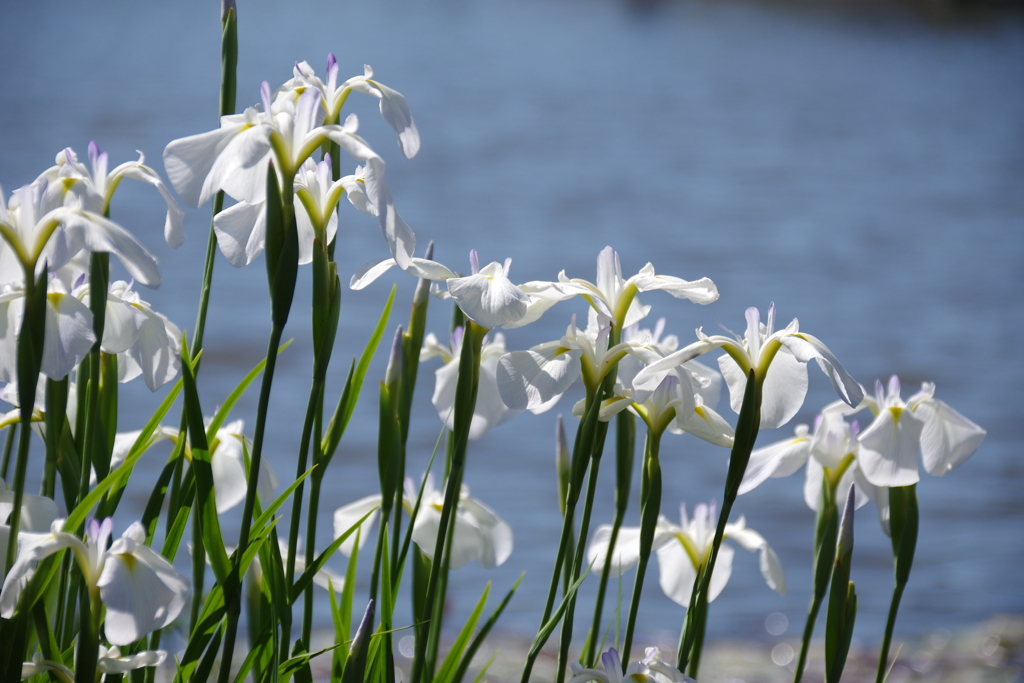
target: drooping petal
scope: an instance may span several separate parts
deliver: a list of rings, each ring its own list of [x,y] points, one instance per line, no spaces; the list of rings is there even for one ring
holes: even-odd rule
[[[478,274],[460,278],[452,278],[447,280],[448,291],[468,318],[485,328],[492,329],[516,322],[525,315],[531,299],[503,275],[501,265],[495,262],[487,266]]]
[[[105,674],[124,674],[142,668],[160,666],[165,660],[168,652],[162,651],[143,651],[125,655],[121,655],[117,648],[112,648],[106,654],[102,652],[103,648],[101,645],[101,654],[97,663],[98,669]]]
[[[127,645],[156,629],[162,628],[172,622],[184,607],[189,592],[188,581],[175,571],[167,561],[147,546],[140,543],[130,543],[131,552],[119,552],[119,540],[108,551],[97,586],[100,590],[100,597],[107,609],[104,630],[107,640],[116,645]]]
[[[664,290],[676,298],[689,300],[699,304],[708,304],[715,301],[720,297],[716,286],[709,278],[702,278],[696,281],[686,281],[675,276],[656,275],[652,264],[648,263],[640,270],[639,274],[629,279],[639,291]]]
[[[491,509],[479,501],[468,497],[461,501],[461,506],[474,520],[479,531],[480,547],[476,558],[483,567],[490,568],[499,566],[507,560],[513,549],[513,536],[511,527]]]
[[[732,427],[722,416],[712,409],[706,406],[698,404],[687,412],[683,406],[676,406],[677,417],[676,423],[683,431],[716,445],[729,448],[733,445],[734,431]]]
[[[214,218],[214,227],[219,247],[222,253],[232,266],[238,268],[249,264],[264,250],[266,237],[266,202],[249,203],[242,201],[218,213]]]
[[[835,391],[851,407],[857,407],[863,399],[863,392],[860,386],[849,374],[825,345],[815,337],[807,333],[800,332],[782,336],[778,339],[797,359],[805,363],[814,358],[822,370],[829,378]]]
[[[44,345],[41,371],[49,378],[57,380],[66,377],[71,371],[88,353],[95,341],[95,335],[92,329],[93,316],[87,306],[72,295],[55,292],[49,292],[47,296],[46,319],[44,337]]]
[[[925,423],[908,410],[896,407],[882,410],[867,428],[860,434],[858,462],[867,480],[877,486],[907,486],[918,482],[917,453]]]
[[[976,451],[987,434],[985,430],[943,402],[937,399],[929,399],[918,406],[915,413],[925,421],[921,436],[921,448],[923,463],[926,470],[931,474],[941,476],[958,466]]]
[[[128,177],[154,186],[159,191],[167,206],[167,211],[164,230],[165,241],[173,248],[177,248],[184,242],[185,236],[183,228],[184,213],[177,204],[160,178],[153,170],[141,165],[141,162],[134,162],[122,165],[114,171],[124,177]]]
[[[807,461],[810,451],[810,442],[807,425],[797,425],[796,436],[755,450],[751,454],[745,473],[738,490],[739,494],[748,493],[770,477],[786,477],[794,473]]]
[[[337,509],[334,514],[334,534],[335,538],[339,537],[356,524],[362,517],[375,508],[379,508],[382,502],[381,494],[374,494],[358,500],[348,505]],[[356,536],[359,535],[359,549],[361,550],[369,537],[374,524],[380,511],[374,511],[361,526],[359,534],[353,533],[342,544],[339,549],[346,557],[350,556],[355,545]]]
[[[272,156],[268,135],[269,127],[265,125],[257,125],[242,130],[229,141],[214,163],[204,183],[202,195],[204,199],[219,191],[223,191],[237,201],[256,203],[265,201],[268,169]]]
[[[717,598],[727,584],[731,574],[734,551],[732,548],[726,545],[720,546],[714,571],[711,577],[708,593],[710,602]]]
[[[136,341],[147,319],[145,315],[119,296],[120,292],[115,289],[120,283],[114,283],[112,291],[107,294],[107,301],[101,350],[105,353],[112,354],[122,353],[132,346]]]
[[[621,575],[639,561],[640,553],[640,527],[620,527],[611,563],[609,576],[613,578]],[[591,537],[586,553],[587,563],[592,564],[594,573],[602,574],[609,547],[612,529],[611,525],[601,525],[595,531]]]
[[[659,583],[665,595],[678,604],[685,607],[688,605],[697,575],[689,556],[680,542],[674,539],[659,548],[657,552],[659,567]],[[721,567],[722,553],[728,546],[721,546],[717,565]]]
[[[231,140],[241,129],[237,126],[231,126],[175,140],[168,144],[163,155],[164,163],[169,179],[179,196],[190,206],[197,208],[211,197],[216,190],[204,189],[204,184],[216,159]]]
[[[80,242],[90,252],[108,252],[114,254],[133,278],[138,282],[152,288],[158,287],[161,281],[156,260],[127,230],[99,214],[81,210],[65,209],[54,209],[48,216],[64,223],[66,233]]]
[[[705,353],[721,346],[723,341],[710,340],[701,340],[670,354],[662,359],[644,367],[633,379],[633,391],[635,399],[639,403],[645,402],[661,383],[664,378],[677,367]]]
[[[581,373],[580,359],[583,350],[563,348],[559,342],[550,342],[534,347],[527,351],[516,351],[504,355],[497,365],[497,387],[503,401],[510,408],[520,410],[535,408],[564,393]]]
[[[759,561],[759,566],[761,573],[767,584],[771,589],[782,595],[786,595],[786,581],[781,562],[773,549],[766,543],[760,548]]]
[[[233,436],[219,436],[221,441],[210,456],[217,514],[222,515],[236,506],[245,499],[247,490],[247,479],[243,461],[242,445],[240,440]]]
[[[385,121],[398,135],[398,144],[404,156],[409,159],[413,158],[418,152],[420,147],[420,138],[410,110],[405,98],[402,94],[376,81],[369,81],[380,91],[380,111]]]
[[[148,306],[140,303],[135,306],[137,310],[144,314],[146,320],[135,343],[124,353],[138,365],[148,388],[153,392],[175,378],[180,370],[180,343],[181,335],[180,330],[163,315],[154,311]]]

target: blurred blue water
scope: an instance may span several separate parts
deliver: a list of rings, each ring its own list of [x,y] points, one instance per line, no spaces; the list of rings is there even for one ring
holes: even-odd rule
[[[487,261],[512,256],[515,281],[593,276],[596,253],[607,243],[619,249],[628,276],[650,260],[661,273],[715,279],[723,297],[703,309],[654,293],[643,298],[686,343],[696,326],[741,328],[744,307],[776,302],[781,321],[799,317],[803,328],[824,340],[863,384],[898,373],[909,396],[924,379],[937,382],[939,396],[990,431],[978,455],[949,476],[921,481],[922,522],[917,558],[897,630],[908,635],[975,622],[995,612],[1024,612],[1020,573],[1024,547],[1020,340],[1024,337],[1024,31],[1018,26],[927,27],[906,19],[840,19],[830,14],[733,3],[675,2],[645,6],[602,0],[434,0],[417,3],[389,0],[375,3],[241,2],[239,107],[257,101],[260,81],[284,82],[295,60],[308,60],[320,72],[328,51],[337,53],[343,78],[371,63],[379,79],[408,96],[424,142],[418,158],[404,161],[370,99],[353,96],[347,108],[360,114],[362,133],[388,161],[388,179],[400,210],[423,243],[436,239],[438,260],[463,270],[470,247]],[[93,138],[119,163],[141,148],[156,169],[167,141],[214,128],[219,70],[219,31],[216,2],[23,3],[5,6],[5,39],[0,45],[0,182],[7,192],[33,179],[68,144],[82,153]],[[554,413],[570,411],[574,394],[554,412],[504,425],[472,444],[466,479],[472,490],[514,526],[518,545],[508,564],[494,571],[461,569],[452,607],[464,614],[489,578],[500,592],[525,568],[527,577],[503,620],[507,630],[528,635],[536,626],[558,533],[553,462]],[[782,599],[762,585],[754,556],[738,555],[730,584],[711,610],[710,637],[764,637],[764,616],[783,611],[796,633],[808,603],[812,515],[801,502],[802,475],[768,482],[739,501],[736,510],[779,551],[791,588]],[[219,256],[200,389],[209,412],[264,352],[268,323],[263,262],[235,271]],[[112,217],[134,230],[160,258],[165,284],[143,296],[184,329],[193,325],[210,208],[188,212],[186,245],[174,252],[161,242],[162,210],[153,192],[124,183]],[[266,453],[282,478],[291,478],[310,371],[308,273],[303,271],[288,334],[297,340],[280,359]],[[375,489],[375,381],[383,374],[383,351],[328,479],[322,514]],[[665,509],[720,497],[726,453],[688,437],[669,437],[663,447]],[[860,596],[858,638],[879,639],[892,584],[890,550],[870,507],[858,517],[854,575]],[[384,281],[361,293],[347,293],[327,401],[336,401],[348,357],[360,351],[388,292]],[[373,220],[348,209],[337,249],[342,275],[387,251]],[[411,439],[410,474],[424,467],[441,425],[429,404],[433,364],[421,375]],[[683,611],[663,597],[651,577],[644,598],[644,635],[675,640]],[[536,324],[508,335],[510,348],[523,348],[559,336],[582,302],[560,305]],[[160,400],[137,382],[124,388],[122,427],[137,429]],[[139,513],[163,456],[149,456],[126,500],[123,523]],[[834,398],[823,375],[812,370],[811,391],[799,422]],[[611,467],[606,464],[595,522],[611,519]],[[404,321],[413,282],[398,276],[397,322]],[[443,335],[449,311],[435,304],[430,329]],[[252,424],[256,399],[254,389],[235,410]],[[791,434],[789,427],[760,436],[763,444]],[[235,533],[238,511],[223,518],[229,539]]]

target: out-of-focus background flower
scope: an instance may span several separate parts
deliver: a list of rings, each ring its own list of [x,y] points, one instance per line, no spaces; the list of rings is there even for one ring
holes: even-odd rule
[[[743,308],[775,302],[783,324],[794,317],[829,346],[863,385],[899,373],[907,397],[926,379],[938,383],[937,396],[990,431],[973,459],[943,479],[925,476],[919,487],[922,520],[917,558],[896,631],[908,635],[965,627],[998,612],[1024,613],[1024,483],[1021,342],[1024,332],[1024,27],[1018,16],[917,5],[829,6],[722,1],[440,0],[357,3],[240,1],[239,109],[259,101],[259,82],[283,83],[298,59],[322,72],[328,51],[337,54],[342,79],[373,65],[377,79],[407,96],[423,138],[420,156],[405,161],[371,100],[354,93],[345,110],[359,112],[363,136],[384,156],[395,203],[422,243],[435,239],[439,261],[468,270],[467,251],[476,247],[485,263],[511,256],[515,281],[594,276],[596,254],[608,243],[620,251],[627,276],[651,260],[660,274],[714,278],[723,296],[705,309],[654,292],[642,298],[686,344],[697,327],[743,329]],[[119,164],[140,148],[158,171],[167,141],[215,128],[220,67],[218,3],[187,0],[171,3],[5,3],[0,58],[0,182],[7,192],[33,180],[65,145],[83,153],[93,138]],[[529,573],[502,622],[513,634],[534,632],[558,533],[554,453],[554,413],[569,413],[576,395],[547,415],[521,417],[471,444],[466,483],[515,528],[516,550],[500,569],[461,568],[459,586],[509,586],[522,568]],[[710,610],[709,637],[769,638],[798,632],[808,603],[813,515],[802,502],[802,476],[767,482],[736,505],[779,552],[790,588],[784,599],[763,587],[753,556],[736,559],[732,581]],[[264,352],[268,325],[264,267],[233,270],[218,254],[200,389],[208,413]],[[162,243],[163,206],[149,191],[124,184],[113,204],[113,216],[159,255],[165,284],[145,298],[183,329],[194,325],[210,207],[187,212],[187,244],[173,252]],[[286,334],[297,341],[280,359],[266,453],[282,479],[291,480],[310,373],[308,308],[296,305]],[[853,577],[859,592],[858,639],[880,639],[891,588],[891,551],[870,506],[859,512]],[[665,514],[674,519],[676,501],[698,502],[720,497],[727,453],[694,438],[667,436],[663,444]],[[322,514],[376,490],[374,379],[329,474]],[[349,357],[361,350],[394,278],[400,286],[393,324],[404,321],[414,281],[399,273],[360,293],[346,293],[327,401],[336,401]],[[344,206],[337,253],[343,280],[363,262],[388,255],[375,221]],[[429,403],[435,363],[422,367],[408,472],[422,472],[441,425]],[[644,597],[642,635],[673,642],[683,614],[650,580]],[[510,350],[559,337],[581,301],[557,306],[535,325],[507,334]],[[138,429],[159,400],[138,383],[124,387],[121,429]],[[153,452],[134,478],[125,514],[138,514],[163,458]],[[811,392],[796,422],[807,422],[834,397],[823,375],[812,371]],[[611,462],[607,463],[595,524],[611,521]],[[446,333],[448,305],[433,303],[431,330]],[[464,614],[478,592],[455,592],[452,609]],[[252,423],[255,390],[236,409]],[[792,425],[760,436],[765,444],[792,434]],[[309,274],[302,272],[297,302],[309,301]],[[387,351],[380,351],[370,379],[382,375]]]

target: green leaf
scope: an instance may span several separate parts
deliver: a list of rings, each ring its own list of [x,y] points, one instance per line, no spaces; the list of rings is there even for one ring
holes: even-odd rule
[[[333,455],[345,430],[357,403],[368,368],[386,328],[394,299],[397,286],[393,285],[391,293],[376,326],[353,371],[350,371],[349,378],[335,412],[330,421],[321,448],[325,465]]]
[[[588,570],[583,572],[578,580],[573,583],[565,593],[561,602],[558,607],[549,619],[541,628],[538,632],[528,652],[527,659],[528,667],[532,669],[532,664],[536,659],[541,649],[563,616],[576,592],[589,573],[589,567]]]
[[[321,570],[326,562],[349,537],[358,530],[360,526],[377,508],[368,512],[353,525],[343,533],[322,553],[316,559],[295,582],[291,591],[291,601],[295,602],[310,583],[317,572]],[[347,586],[355,583],[346,581]]]
[[[179,380],[174,386],[143,429],[123,462],[89,492],[68,516],[63,528],[70,533],[74,533],[78,531],[91,509],[99,502],[106,491],[123,477],[127,480],[135,463],[145,451],[145,446],[170,408],[183,386],[183,380]]]
[[[147,544],[151,545],[153,540],[168,487],[170,483],[176,464],[176,457],[172,455],[161,472],[148,500],[142,516],[141,524],[147,529]]]
[[[482,594],[453,643],[434,680],[438,683],[451,683],[462,656],[474,631],[485,606],[491,585],[488,581]]]
[[[184,404],[191,440],[192,469],[195,476],[197,495],[196,518],[200,527],[211,565],[218,582],[223,584],[231,569],[220,528],[219,519],[216,506],[212,465],[201,406],[195,382],[194,366],[190,358],[186,336],[182,334],[181,343],[182,365],[182,379],[184,383]]]
[[[516,591],[525,575],[524,571],[519,577],[500,604],[472,641],[452,679],[452,683],[460,683],[464,677],[473,658]],[[480,678],[494,660],[494,655],[485,666],[477,678]]]
[[[312,473],[316,466],[315,465],[299,477],[275,499],[273,503],[260,514],[256,518],[251,527],[253,533],[257,533],[265,527],[273,517],[276,512],[291,495],[298,486]]]
[[[310,660],[321,655],[332,652],[349,644],[348,642],[340,642],[326,648],[310,653],[305,653],[291,658],[282,663],[279,667],[279,677],[286,678],[294,674],[303,667],[307,665]]]
[[[360,544],[361,540],[361,527],[357,531],[356,538],[346,571],[345,583],[343,587],[340,605],[340,611],[343,625],[342,640],[349,640],[350,631],[356,579]]]

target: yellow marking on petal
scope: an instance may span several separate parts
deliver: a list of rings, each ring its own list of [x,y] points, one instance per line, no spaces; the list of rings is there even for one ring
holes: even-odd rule
[[[127,554],[121,554],[117,557],[123,562],[130,573],[133,573],[138,562],[137,558],[133,555],[125,553]]]
[[[894,422],[898,422],[900,418],[903,411],[903,407],[890,407],[889,409],[893,416]]]

